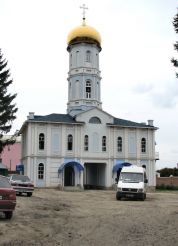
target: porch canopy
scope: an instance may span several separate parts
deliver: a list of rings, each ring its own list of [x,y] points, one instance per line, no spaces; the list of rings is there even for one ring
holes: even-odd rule
[[[79,172],[83,171],[84,169],[84,167],[78,162],[74,161],[71,161],[64,163],[59,167],[58,172],[59,173],[61,173],[65,167],[71,166],[72,167],[76,167]]]
[[[117,161],[115,165],[113,167],[112,171],[113,173],[118,171],[120,169],[124,167],[125,166],[131,166],[132,164],[127,162],[119,161]]]

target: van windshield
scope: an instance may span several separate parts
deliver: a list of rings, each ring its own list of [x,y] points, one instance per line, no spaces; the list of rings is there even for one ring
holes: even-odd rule
[[[135,182],[133,183],[137,182],[135,183],[139,182],[143,182],[143,174],[141,173],[131,173],[123,172],[125,173],[121,173],[120,176],[119,180],[123,182],[132,182],[130,183]]]

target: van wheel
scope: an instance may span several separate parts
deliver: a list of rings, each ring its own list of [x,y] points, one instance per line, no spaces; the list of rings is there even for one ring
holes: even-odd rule
[[[27,193],[27,196],[30,197],[32,196],[32,193]]]
[[[4,212],[6,220],[7,219],[11,219],[13,214],[13,212],[11,211],[6,211],[8,212]]]
[[[146,194],[142,194],[141,200],[144,201],[146,197]]]
[[[118,191],[116,194],[116,198],[117,200],[121,200],[121,197]]]

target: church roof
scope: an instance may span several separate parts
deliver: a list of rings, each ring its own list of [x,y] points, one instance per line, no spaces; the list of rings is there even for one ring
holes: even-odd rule
[[[157,129],[156,127],[149,125],[148,125],[145,123],[139,123],[131,121],[118,118],[114,118],[114,120],[113,124],[108,123],[110,124],[107,125],[114,126],[128,127],[141,128],[146,128]]]
[[[34,118],[33,119],[29,119],[30,121],[41,122],[54,122],[58,123],[56,122],[61,123],[82,123],[80,122],[76,122],[74,118],[68,114],[58,114],[52,113],[54,114],[51,114],[43,116],[38,115],[34,115]]]
[[[33,118],[29,118],[28,121],[33,122],[41,122],[48,123],[46,122],[54,123],[58,123],[75,124],[82,124],[85,122],[77,121],[76,122],[75,118],[68,114],[58,114],[52,113],[54,114],[51,114],[43,116],[38,115],[34,115]],[[110,126],[114,126],[139,128],[144,128],[157,129],[157,128],[151,125],[147,125],[146,123],[139,123],[131,121],[118,118],[113,117],[113,123],[109,123],[106,125]]]

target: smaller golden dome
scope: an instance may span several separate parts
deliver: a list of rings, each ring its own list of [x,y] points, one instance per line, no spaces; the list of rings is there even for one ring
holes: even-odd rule
[[[89,38],[94,40],[98,42],[97,43],[101,44],[101,37],[98,31],[92,27],[89,26],[85,24],[85,23],[84,21],[82,25],[75,28],[68,34],[67,41],[68,46],[71,42],[72,41],[77,38]]]

